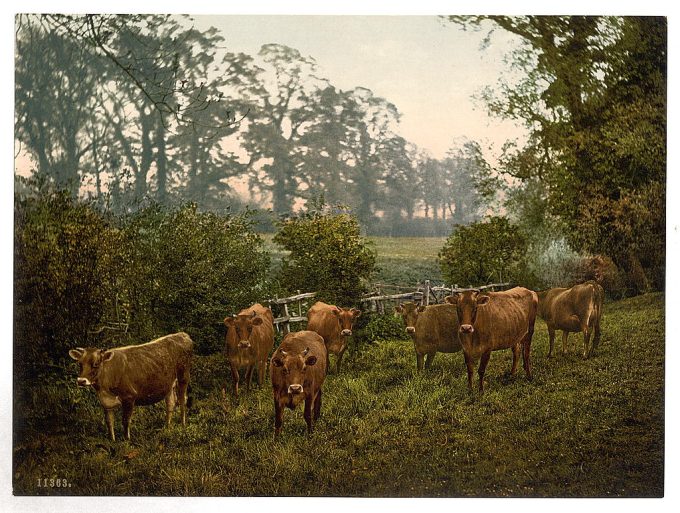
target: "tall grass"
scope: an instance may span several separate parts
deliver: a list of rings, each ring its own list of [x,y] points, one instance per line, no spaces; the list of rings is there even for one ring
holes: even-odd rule
[[[571,335],[570,353],[547,359],[548,340],[544,322],[538,321],[532,351],[536,379],[528,383],[521,369],[515,378],[510,378],[511,351],[493,353],[487,371],[487,393],[483,396],[468,397],[462,354],[438,355],[431,370],[416,374],[414,353],[411,342],[389,341],[372,344],[350,355],[340,375],[331,372],[324,385],[322,413],[314,433],[308,437],[301,409],[285,412],[282,436],[273,439],[273,406],[270,385],[243,394],[240,404],[222,400],[220,388],[228,378],[222,354],[197,358],[193,379],[194,402],[187,427],[163,428],[163,406],[135,409],[131,442],[107,440],[100,411],[92,392],[74,387],[76,368],[68,369],[70,377],[47,382],[20,397],[25,402],[14,439],[14,489],[16,494],[145,495],[436,497],[440,496],[541,497],[654,497],[663,495],[664,296],[651,294],[605,305],[600,349],[592,359],[581,360],[580,336]],[[39,478],[67,478],[70,488],[37,487]],[[122,435],[118,416],[117,434]]]

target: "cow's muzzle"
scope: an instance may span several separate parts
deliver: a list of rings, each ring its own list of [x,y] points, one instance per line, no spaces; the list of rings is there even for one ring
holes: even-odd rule
[[[352,330],[348,329],[344,329],[341,331],[341,335],[344,336],[351,336],[352,334]]]
[[[251,348],[251,344],[249,341],[245,340],[246,341],[240,341],[238,345],[239,349],[247,349]]]
[[[406,327],[406,332],[410,334],[415,334],[416,330],[415,327],[411,326],[407,326],[409,327]]]
[[[289,385],[288,389],[288,393],[291,394],[295,395],[300,394],[303,392],[303,386],[299,384],[295,384],[293,385]]]
[[[474,332],[474,329],[472,325],[468,324],[462,324],[459,329],[460,333],[469,334]]]
[[[86,378],[79,377],[78,379],[77,377],[77,385],[83,387],[85,387],[91,385],[91,382]]]

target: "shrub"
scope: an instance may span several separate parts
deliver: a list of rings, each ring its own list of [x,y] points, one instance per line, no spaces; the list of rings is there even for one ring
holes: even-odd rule
[[[122,219],[103,213],[91,202],[71,199],[69,193],[26,188],[15,200],[14,292],[15,296],[14,336],[16,372],[35,375],[39,368],[59,363],[73,346],[105,347],[146,341],[179,330],[187,331],[196,343],[197,352],[204,353],[222,349],[224,331],[222,319],[264,297],[269,260],[259,236],[255,234],[250,213],[221,215],[198,212],[194,204],[168,209],[152,205]]]
[[[75,344],[82,346],[95,343],[97,336],[93,329],[100,324],[112,307],[112,290],[121,266],[117,253],[120,246],[120,234],[110,220],[103,216],[88,202],[76,202],[65,192],[42,191],[37,194],[15,198],[14,269],[14,292],[15,310],[14,323],[15,361],[21,369],[56,361],[66,355],[68,349]]]
[[[223,342],[223,318],[261,299],[265,292],[265,281],[269,260],[261,239],[254,231],[250,212],[220,215],[210,212],[199,212],[195,204],[188,204],[178,208],[167,210],[157,204],[139,211],[128,219],[124,228],[126,273],[122,293],[134,316],[131,320],[131,332],[144,339],[181,330],[188,332],[194,341],[199,352],[203,354],[221,349]]]
[[[511,282],[532,287],[534,279],[529,272],[526,260],[528,241],[519,228],[509,222],[507,218],[491,216],[485,220],[465,226],[456,226],[438,255],[443,277],[448,283],[453,284],[478,286],[494,282]]]
[[[362,342],[370,343],[373,342],[381,342],[395,340],[409,340],[405,331],[402,319],[394,315],[386,314],[382,315],[378,314],[369,314],[365,316],[368,320],[365,325],[360,327],[359,332],[359,337]]]
[[[319,201],[305,212],[279,222],[278,231],[274,237],[273,241],[291,254],[283,257],[278,277],[283,289],[290,293],[300,290],[306,292],[317,291],[319,299],[345,306],[355,304],[358,298],[366,289],[366,283],[375,266],[376,255],[368,240],[361,236],[359,224],[356,217],[340,208],[329,208]]]

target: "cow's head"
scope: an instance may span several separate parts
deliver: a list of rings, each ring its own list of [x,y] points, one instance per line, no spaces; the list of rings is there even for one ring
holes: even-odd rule
[[[406,328],[406,332],[411,335],[415,335],[416,331],[416,324],[419,313],[423,312],[426,307],[422,305],[419,306],[412,302],[399,304],[395,308],[395,312],[401,316],[404,322]]]
[[[287,352],[281,349],[272,359],[271,364],[275,367],[279,369],[282,376],[282,388],[286,390],[288,394],[295,396],[304,393],[305,380],[307,369],[317,364],[317,357],[313,355],[309,355],[309,348],[306,348],[302,353],[296,354]]]
[[[250,349],[251,345],[250,338],[254,327],[262,324],[263,320],[254,312],[250,315],[242,314],[231,317],[227,317],[224,319],[224,323],[228,330],[233,330],[236,336],[237,346],[240,349]]]
[[[471,290],[445,297],[445,302],[455,305],[457,309],[457,313],[460,325],[459,330],[460,334],[472,334],[474,331],[478,307],[484,307],[490,300],[490,296],[485,294],[481,294],[477,291]]]
[[[355,308],[349,309],[345,309],[336,307],[332,309],[332,313],[335,315],[338,320],[340,328],[340,334],[343,336],[351,336],[353,324],[356,318],[357,318],[361,315],[361,311]]]
[[[97,385],[103,365],[115,355],[112,350],[104,350],[93,348],[82,348],[78,347],[69,351],[69,356],[78,362],[79,368],[79,375],[76,382],[80,386],[90,386]]]

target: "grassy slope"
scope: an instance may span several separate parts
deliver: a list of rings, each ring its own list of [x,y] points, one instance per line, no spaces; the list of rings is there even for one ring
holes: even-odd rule
[[[330,374],[324,387],[323,413],[313,436],[306,436],[302,410],[286,411],[281,439],[273,441],[273,410],[270,387],[244,395],[239,407],[222,403],[218,384],[227,374],[221,356],[198,358],[194,378],[195,400],[188,428],[162,429],[162,406],[137,409],[133,421],[133,442],[108,442],[92,391],[75,389],[72,378],[60,385],[47,387],[33,399],[34,409],[27,411],[26,431],[15,447],[14,490],[18,494],[181,495],[491,496],[660,496],[663,492],[664,296],[656,293],[606,305],[600,351],[590,360],[583,362],[572,345],[570,354],[548,360],[546,324],[539,320],[533,346],[534,382],[526,382],[522,370],[514,380],[506,375],[510,365],[510,351],[493,353],[487,372],[488,392],[472,402],[467,395],[462,354],[438,355],[430,371],[417,375],[411,342],[394,341],[373,345],[351,354],[341,375]],[[37,488],[38,478],[68,478],[72,488]],[[40,423],[41,412],[45,405],[64,412]]]

